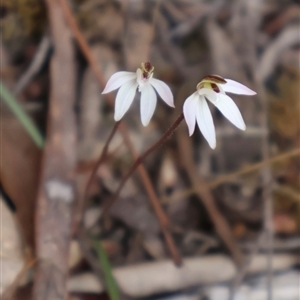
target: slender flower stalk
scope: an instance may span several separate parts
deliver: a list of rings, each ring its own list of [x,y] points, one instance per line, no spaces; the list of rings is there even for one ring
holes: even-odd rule
[[[83,212],[85,207],[85,203],[87,199],[88,193],[92,182],[95,177],[98,170],[107,157],[108,149],[111,142],[114,136],[118,129],[121,122],[116,122],[107,140],[106,141],[101,153],[98,159],[86,184],[85,189],[83,195],[83,197],[80,197],[78,205],[78,209],[74,221],[74,225],[73,229],[74,233],[77,233],[81,224],[83,220]]]
[[[157,149],[173,134],[176,129],[180,124],[184,118],[183,113],[180,114],[180,115],[159,140],[153,145],[142,155],[137,158],[129,170],[123,177],[116,191],[104,207],[103,214],[105,214],[111,207],[117,199],[120,193],[120,192],[127,181],[141,163],[143,163],[146,158],[153,152]]]
[[[133,101],[137,90],[141,93],[141,100],[140,111],[142,124],[147,127],[153,115],[157,102],[157,98],[155,90],[166,104],[174,108],[174,101],[172,93],[170,89],[163,81],[153,78],[153,74],[154,68],[149,61],[141,64],[141,68],[138,68],[136,72],[127,72],[123,71],[113,74],[108,81],[102,94],[108,93],[116,89],[120,88],[116,96],[114,117],[115,121],[119,121],[124,115],[127,112]]]
[[[107,155],[108,149],[111,142],[120,124],[120,120],[119,122],[116,122],[108,138],[96,163],[90,176],[85,188],[83,200],[84,199],[86,198],[91,184],[99,168],[104,161]]]

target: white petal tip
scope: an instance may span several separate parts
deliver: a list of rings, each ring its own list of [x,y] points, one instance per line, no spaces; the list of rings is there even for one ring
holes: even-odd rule
[[[236,81],[229,79],[224,79],[228,82],[223,86],[224,91],[226,92],[243,95],[247,95],[252,96],[257,94],[257,93],[246,86]]]
[[[239,126],[235,125],[237,128],[243,131],[247,130],[246,129],[246,126],[240,125]]]
[[[246,129],[246,127],[245,123],[241,123],[243,124],[237,124],[236,127],[243,131],[247,130]]]
[[[121,120],[122,118],[123,117],[117,114],[114,115],[114,120],[117,122]]]
[[[155,89],[159,95],[166,104],[171,107],[174,107],[174,98],[170,88],[162,81],[154,78],[151,79],[151,84]]]
[[[166,102],[167,104],[168,105],[173,108],[175,107],[174,102],[173,96],[172,99],[170,101]]]
[[[216,141],[208,143],[211,149],[215,149],[216,147]]]
[[[191,125],[189,128],[188,126],[188,131],[190,138],[192,136],[195,130],[195,126],[192,127]]]
[[[109,90],[107,87],[107,85],[102,92],[101,94],[106,94],[112,91],[113,90]]]
[[[109,92],[107,91],[108,89],[106,87],[105,87],[101,94],[105,94]]]
[[[167,102],[166,100],[162,98],[165,103],[170,107],[175,108],[175,106],[173,100],[171,101],[168,100]]]

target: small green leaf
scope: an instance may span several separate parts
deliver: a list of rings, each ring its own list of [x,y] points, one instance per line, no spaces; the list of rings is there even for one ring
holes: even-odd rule
[[[6,87],[0,80],[0,96],[1,100],[5,103],[16,116],[20,122],[24,127],[32,138],[35,143],[38,147],[42,149],[44,145],[44,139],[29,115],[27,114],[19,103]]]
[[[102,246],[101,241],[97,240],[99,241],[95,241],[95,246],[97,253],[105,278],[107,289],[109,295],[111,300],[120,300],[117,286],[112,273],[112,269],[109,260],[103,247]]]

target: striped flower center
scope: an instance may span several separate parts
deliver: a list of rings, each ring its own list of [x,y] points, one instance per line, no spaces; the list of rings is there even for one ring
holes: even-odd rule
[[[218,85],[219,84],[223,84],[227,83],[225,79],[220,76],[216,75],[210,75],[205,77],[198,83],[197,88],[197,90],[204,88],[207,88],[212,90],[217,93],[220,93],[220,89]]]
[[[153,72],[154,70],[154,68],[150,62],[144,62],[141,64],[142,74],[142,75],[144,79],[148,79]]]

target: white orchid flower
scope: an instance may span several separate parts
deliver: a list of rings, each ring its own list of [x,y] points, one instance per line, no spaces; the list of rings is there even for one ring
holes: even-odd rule
[[[120,87],[116,97],[114,117],[115,121],[118,121],[122,118],[129,108],[133,101],[136,93],[136,88],[141,94],[141,102],[140,106],[141,120],[144,126],[148,125],[153,115],[157,102],[157,97],[155,91],[155,89],[164,102],[174,108],[174,102],[173,95],[170,89],[163,81],[153,78],[153,72],[154,68],[149,62],[141,63],[141,68],[138,68],[136,72],[127,72],[123,71],[113,74],[108,81],[102,94],[108,93]]]
[[[231,79],[225,79],[216,75],[212,75],[204,78],[197,86],[197,91],[185,100],[183,108],[184,117],[187,124],[190,136],[194,133],[196,121],[200,130],[212,149],[216,148],[216,138],[215,129],[211,113],[206,100],[208,100],[218,108],[225,117],[237,127],[242,130],[245,130],[246,128],[243,118],[238,108],[234,102],[225,92],[227,92],[244,95],[255,95],[256,93],[247,87]]]

